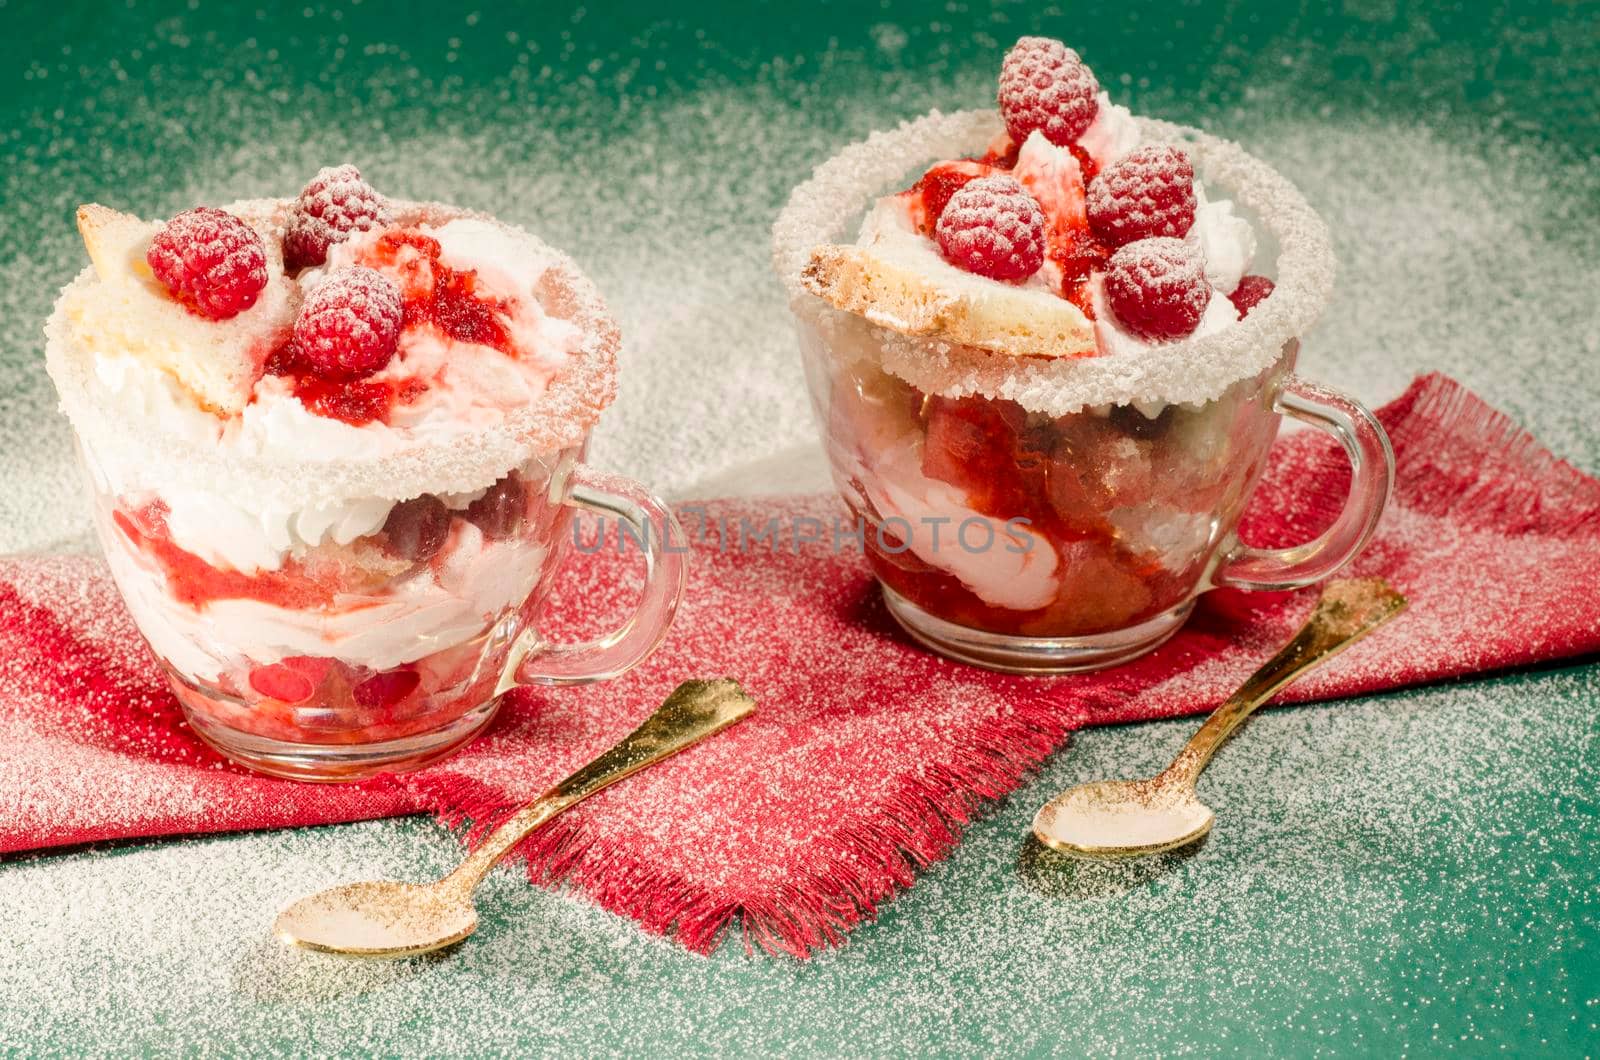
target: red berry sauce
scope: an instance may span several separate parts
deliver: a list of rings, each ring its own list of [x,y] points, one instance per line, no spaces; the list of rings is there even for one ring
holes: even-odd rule
[[[519,354],[502,319],[508,310],[507,302],[479,293],[476,271],[454,269],[440,262],[441,247],[437,241],[415,230],[395,230],[383,233],[362,258],[362,264],[380,270],[393,279],[402,294],[403,318],[402,331],[431,325],[453,340],[488,346],[514,358]],[[315,414],[359,426],[374,422],[388,423],[394,408],[416,401],[429,388],[429,380],[415,377],[403,380],[363,379],[347,380],[324,378],[289,341],[284,342],[266,359],[265,373],[287,377],[296,396]]]
[[[385,270],[398,268],[402,275],[400,282],[404,304],[404,325],[406,329],[430,323],[452,339],[489,346],[515,358],[517,352],[500,317],[508,308],[504,301],[477,294],[476,271],[453,269],[440,261],[441,249],[439,242],[412,229],[385,232],[366,256],[366,263]]]
[[[1023,517],[1037,547],[1056,551],[1057,598],[1040,608],[1023,612],[986,603],[951,573],[927,563],[893,537],[893,523],[886,524],[881,545],[874,532],[865,536],[869,561],[884,582],[907,599],[941,618],[982,629],[1021,635],[1066,636],[1104,631],[1143,621],[1176,603],[1187,592],[1187,572],[1168,572],[1153,555],[1131,552],[1105,514],[1129,499],[1106,491],[1111,488],[1093,469],[1100,464],[1084,454],[1117,453],[1127,436],[1154,445],[1171,423],[1160,420],[1135,423],[1077,416],[1055,421],[1030,415],[1015,402],[974,397],[951,399],[914,391],[913,405],[924,432],[922,474],[961,489],[965,505],[999,523]],[[956,531],[947,528],[946,545]]]
[[[968,160],[941,163],[931,168],[904,194],[908,200],[914,226],[920,234],[932,236],[938,220],[953,195],[972,180],[989,175],[996,168],[986,161]]]
[[[289,609],[313,609],[331,604],[335,590],[311,579],[291,561],[281,570],[247,574],[237,571],[219,569],[173,543],[166,524],[167,506],[158,500],[132,512],[118,510],[113,513],[113,521],[134,548],[152,560],[164,573],[169,594],[176,600],[198,610],[215,601],[229,599],[251,599]]]

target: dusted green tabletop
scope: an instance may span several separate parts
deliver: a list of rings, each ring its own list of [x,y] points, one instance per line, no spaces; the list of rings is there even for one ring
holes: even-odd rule
[[[1594,4],[1469,5],[1449,12],[1393,0],[1350,0],[1334,15],[1318,4],[871,4],[541,4],[524,11],[364,3],[258,11],[218,5],[0,3],[0,551],[89,547],[63,428],[41,362],[40,326],[56,290],[83,262],[70,211],[95,199],[158,217],[203,201],[294,191],[316,167],[352,159],[391,194],[453,200],[525,223],[577,257],[613,301],[628,337],[622,395],[597,440],[595,459],[681,496],[816,484],[813,435],[779,290],[766,269],[767,228],[790,187],[843,142],[930,108],[986,105],[1001,52],[1020,33],[1043,31],[1075,45],[1122,102],[1242,140],[1297,180],[1334,228],[1343,270],[1338,297],[1308,342],[1303,368],[1378,403],[1429,367],[1454,374],[1588,472],[1599,470],[1597,284],[1600,21]],[[1073,869],[1022,841],[1034,807],[1068,783],[1158,769],[1195,723],[1160,723],[1084,732],[1036,778],[976,823],[959,849],[838,949],[805,963],[748,953],[736,938],[707,960],[502,868],[480,896],[481,934],[443,959],[363,966],[282,951],[264,935],[274,910],[295,896],[342,879],[443,871],[457,848],[438,824],[416,819],[0,859],[0,1049],[41,1051],[458,1052],[1274,1052],[1600,1052],[1600,667],[1574,665],[1259,716],[1201,781],[1218,831],[1191,855],[1128,869]]]

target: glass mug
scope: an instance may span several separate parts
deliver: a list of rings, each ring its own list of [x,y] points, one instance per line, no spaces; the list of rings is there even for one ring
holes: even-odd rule
[[[1047,372],[1052,369],[893,331],[831,307],[805,289],[800,279],[812,246],[835,239],[883,190],[907,186],[930,160],[980,153],[996,131],[992,114],[928,115],[840,153],[795,192],[775,228],[775,262],[790,291],[808,387],[836,486],[854,516],[865,524],[866,553],[890,612],[916,640],[950,657],[998,670],[1046,674],[1115,666],[1149,651],[1177,632],[1200,594],[1215,587],[1282,591],[1330,577],[1364,546],[1384,508],[1393,474],[1393,454],[1383,428],[1368,410],[1348,396],[1293,376],[1299,331],[1325,302],[1331,263],[1324,229],[1290,185],[1231,145],[1163,123],[1147,123],[1157,139],[1187,139],[1199,172],[1208,158],[1255,186],[1229,189],[1262,214],[1267,236],[1279,242],[1279,303],[1271,314],[1256,307],[1244,361],[1258,367],[1206,400],[1096,406],[1058,416],[973,392],[973,373]],[[1284,414],[1331,433],[1347,451],[1353,471],[1350,495],[1333,525],[1313,541],[1276,551],[1251,548],[1234,531],[1259,477]]]
[[[397,224],[438,226],[464,217],[494,225],[542,265],[529,292],[550,320],[563,322],[563,358],[533,395],[492,418],[453,409],[410,432],[353,438],[302,412],[221,425],[162,386],[160,373],[124,372],[117,359],[138,354],[80,326],[99,296],[93,266],[69,284],[47,324],[46,364],[72,426],[104,555],[133,620],[163,666],[195,734],[229,758],[265,773],[325,782],[417,767],[457,749],[490,723],[502,693],[518,685],[572,684],[613,678],[643,660],[664,638],[684,590],[682,532],[669,509],[638,483],[592,470],[581,462],[592,430],[613,395],[620,334],[596,288],[570,262],[526,232],[445,204],[389,201]],[[567,550],[574,508],[615,520],[644,547],[647,574],[635,612],[613,633],[584,644],[551,644],[539,629],[539,612]],[[288,202],[247,199],[228,209],[259,224],[283,225]]]
[[[160,660],[195,734],[227,757],[262,772],[306,780],[349,780],[377,772],[417,768],[456,750],[490,723],[502,693],[519,685],[577,684],[613,678],[652,653],[670,625],[684,587],[683,534],[669,508],[634,481],[594,471],[579,462],[582,446],[534,456],[506,473],[479,498],[424,495],[393,506],[379,531],[346,543],[325,542],[276,572],[248,579],[207,566],[172,543],[160,492],[115,495],[82,442],[77,451],[90,486],[97,532],[112,574],[138,627]],[[625,525],[645,547],[646,583],[635,612],[618,630],[586,644],[549,644],[538,632],[537,613],[567,551],[573,509],[585,509]]]

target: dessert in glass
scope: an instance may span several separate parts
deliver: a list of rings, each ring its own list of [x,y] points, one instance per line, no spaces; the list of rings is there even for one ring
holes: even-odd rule
[[[1234,144],[1192,129],[1136,117],[1109,99],[1076,54],[1058,41],[1025,37],[1004,57],[996,110],[932,113],[844,149],[796,189],[774,228],[774,263],[789,292],[813,403],[837,488],[865,529],[864,546],[891,613],[916,640],[955,658],[1005,671],[1066,672],[1111,666],[1151,650],[1181,627],[1199,594],[1215,586],[1285,590],[1329,577],[1365,545],[1386,501],[1394,462],[1383,428],[1359,402],[1292,374],[1301,336],[1326,304],[1334,267],[1325,226],[1288,181]],[[1243,544],[1234,532],[1285,413],[1335,435],[1354,468],[1349,498],[1326,532],[1303,545],[1269,552]]]
[[[618,331],[597,291],[569,259],[520,229],[450,205],[386,200],[351,165],[322,170],[297,197],[188,209],[163,225],[90,204],[77,217],[92,263],[64,289],[47,326],[47,364],[74,432],[106,560],[137,626],[163,665],[194,732],[229,758],[264,772],[310,780],[340,780],[421,766],[459,747],[489,723],[502,692],[520,683],[575,683],[612,677],[642,660],[664,636],[681,594],[684,574],[673,515],[638,484],[583,465],[587,435],[615,394]],[[648,568],[637,610],[620,629],[590,644],[550,645],[538,634],[537,612],[562,558],[575,506],[629,523]]]

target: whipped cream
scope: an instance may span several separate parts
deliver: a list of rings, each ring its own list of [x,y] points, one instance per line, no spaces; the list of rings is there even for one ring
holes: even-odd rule
[[[296,656],[324,657],[381,671],[410,663],[479,636],[505,612],[520,605],[535,588],[546,559],[546,550],[517,540],[490,541],[472,524],[457,522],[435,567],[406,580],[390,583],[382,596],[339,596],[328,609],[297,610],[247,598],[212,600],[199,610],[171,599],[162,572],[139,556],[119,533],[103,535],[108,564],[137,625],[153,649],[177,671],[200,680],[216,681],[231,657],[244,656],[257,666]],[[217,641],[217,630],[226,630],[225,640]]]
[[[1247,220],[1235,214],[1231,200],[1208,201],[1202,181],[1196,179],[1195,184],[1197,203],[1195,220],[1184,240],[1199,251],[1203,259],[1206,279],[1215,291],[1225,295],[1233,293],[1253,263],[1257,245],[1253,228]]]
[[[1141,132],[1137,121],[1127,107],[1111,102],[1107,93],[1102,90],[1096,94],[1097,107],[1096,116],[1077,141],[1102,171],[1138,146],[1141,140]]]
[[[882,517],[885,532],[903,538],[910,552],[929,565],[950,573],[975,595],[992,606],[1024,611],[1045,607],[1055,599],[1059,583],[1057,575],[1058,556],[1051,543],[1022,524],[993,519],[967,506],[962,489],[929,477],[922,472],[923,435],[897,421],[893,413],[857,394],[846,409],[842,402],[835,412],[852,420],[842,431],[848,450],[843,454],[873,509]]]
[[[424,380],[429,386],[413,401],[396,404],[389,419],[356,425],[316,414],[303,405],[289,378],[267,375],[257,381],[250,402],[239,415],[223,419],[201,408],[176,380],[146,359],[114,350],[93,351],[94,377],[117,416],[146,421],[188,442],[214,447],[223,458],[292,458],[333,462],[386,456],[421,441],[442,446],[493,425],[536,400],[583,339],[575,324],[546,315],[536,293],[545,271],[555,262],[489,221],[457,219],[438,226],[419,226],[418,231],[439,241],[442,262],[456,269],[477,271],[479,291],[506,304],[503,322],[519,356],[511,357],[491,347],[452,338],[427,323],[405,329],[396,356],[369,381]],[[393,504],[406,498],[362,497],[329,507],[238,503],[198,487],[162,491],[169,509],[168,526],[175,544],[214,565],[248,573],[280,568],[287,556],[328,542],[344,544],[381,529]],[[364,260],[381,233],[370,231],[333,248],[328,266],[307,271],[298,280],[304,294],[320,283],[330,270]],[[462,494],[487,487],[487,482],[462,482]],[[123,483],[107,482],[111,493],[123,493]]]

